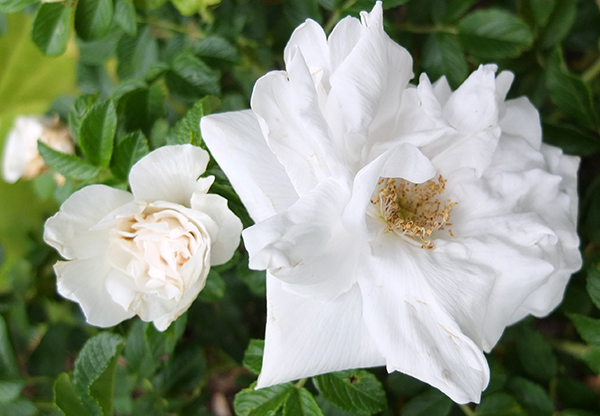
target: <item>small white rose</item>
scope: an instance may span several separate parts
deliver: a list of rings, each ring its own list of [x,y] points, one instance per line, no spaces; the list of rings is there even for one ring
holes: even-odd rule
[[[14,183],[21,177],[27,180],[35,178],[44,172],[47,168],[37,148],[38,139],[55,150],[65,153],[73,154],[75,150],[72,136],[68,127],[64,126],[57,117],[19,116],[15,121],[13,129],[8,134],[4,148],[2,164],[2,171],[3,179],[9,183]]]
[[[207,192],[214,178],[199,178],[206,168],[210,156],[203,149],[189,145],[163,147],[150,153],[133,166],[129,177],[132,193],[100,185],[92,185],[75,192],[61,207],[60,211],[46,222],[44,238],[47,243],[57,249],[68,261],[55,264],[59,294],[80,304],[90,324],[103,327],[112,326],[135,315],[146,321],[153,321],[158,330],[165,330],[171,322],[187,310],[204,286],[211,265],[223,264],[231,258],[239,243],[242,226],[240,221],[228,208],[225,198]]]

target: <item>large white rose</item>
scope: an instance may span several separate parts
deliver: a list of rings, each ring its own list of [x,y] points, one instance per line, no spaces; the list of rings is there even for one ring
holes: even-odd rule
[[[44,240],[69,261],[59,261],[54,267],[58,280],[58,290],[61,295],[80,304],[89,324],[103,327],[112,326],[135,315],[146,321],[152,321],[158,330],[165,330],[171,322],[186,311],[203,288],[211,265],[223,264],[231,258],[239,243],[242,226],[240,220],[228,209],[226,199],[207,192],[215,177],[199,178],[204,172],[209,159],[208,153],[202,149],[191,145],[162,147],[150,153],[132,167],[129,177],[132,193],[101,185],[90,185],[76,192],[61,206],[60,211],[46,222]]]
[[[267,270],[267,323],[263,366],[257,387],[343,369],[386,365],[388,370],[404,372],[437,387],[458,403],[478,402],[489,381],[489,369],[483,352],[494,347],[505,327],[528,315],[545,316],[560,302],[569,276],[581,266],[576,229],[577,202],[576,185],[577,158],[566,156],[557,148],[542,144],[539,115],[526,98],[504,101],[513,77],[509,72],[495,77],[495,65],[481,67],[454,93],[443,78],[433,86],[424,75],[417,87],[407,84],[412,75],[412,60],[407,51],[389,39],[382,29],[382,5],[378,2],[371,13],[361,13],[362,21],[345,17],[327,38],[320,26],[310,19],[295,30],[285,50],[286,71],[270,72],[256,82],[251,102],[252,110],[207,116],[200,121],[204,139],[257,224],[242,233],[252,268]]]
[[[37,116],[20,116],[15,119],[14,125],[7,137],[3,152],[2,169],[3,179],[9,183],[15,183],[19,178],[30,179],[37,177],[47,169],[42,157],[38,152],[37,144],[38,140],[63,153],[73,154],[75,150],[72,136],[68,127],[64,126],[57,117],[52,118]]]

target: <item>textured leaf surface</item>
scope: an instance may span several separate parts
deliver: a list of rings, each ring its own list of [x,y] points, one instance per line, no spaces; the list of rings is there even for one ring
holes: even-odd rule
[[[247,416],[251,414],[253,416],[273,416],[283,405],[288,396],[295,388],[292,383],[285,383],[257,390],[254,389],[255,384],[237,394],[234,401],[234,407],[237,415],[242,416]]]
[[[114,174],[121,179],[126,180],[129,174],[131,167],[139,160],[149,152],[149,146],[146,138],[143,133],[138,131],[129,134],[122,138],[116,146],[112,162],[111,169]]]
[[[38,9],[34,19],[31,35],[33,41],[44,54],[50,56],[55,56],[60,55],[66,50],[67,42],[70,36],[70,27],[73,11],[73,7],[67,7],[61,3],[43,3]]]
[[[294,388],[289,394],[285,403],[283,412],[284,416],[323,416],[323,413],[318,404],[310,392],[302,387],[300,388]]]
[[[243,365],[252,372],[257,375],[260,373],[262,366],[262,362],[264,350],[264,340],[252,339],[249,344],[244,354]]]
[[[102,37],[108,33],[113,15],[113,4],[112,0],[78,0],[75,17],[75,28],[77,33],[82,39],[87,40],[97,39]]]
[[[417,396],[410,400],[402,409],[401,416],[447,416],[451,411],[453,404],[449,398],[438,390],[430,390]]]
[[[45,163],[54,170],[66,177],[81,180],[89,180],[95,177],[100,172],[100,168],[89,163],[76,156],[59,152],[51,148],[42,142],[38,140],[38,150]]]
[[[89,161],[93,164],[100,167],[107,168],[110,162],[114,146],[114,140],[117,124],[117,118],[115,109],[111,99],[94,104],[82,120],[79,132],[79,143],[84,154]]]

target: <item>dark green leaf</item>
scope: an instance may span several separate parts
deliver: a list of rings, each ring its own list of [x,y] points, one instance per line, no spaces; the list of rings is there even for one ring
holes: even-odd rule
[[[7,402],[11,401],[15,399],[19,396],[25,385],[25,380],[18,378],[14,378],[10,379],[0,379],[0,402]]]
[[[38,2],[38,0],[0,0],[0,12],[7,13],[16,13],[22,11],[26,7],[30,5],[34,4]]]
[[[111,166],[111,170],[115,176],[126,181],[131,168],[135,163],[149,152],[149,147],[147,139],[142,132],[138,131],[129,134],[122,138],[116,146]]]
[[[532,377],[541,382],[547,382],[557,374],[558,367],[556,358],[548,341],[538,332],[524,325],[517,329],[516,343],[519,359],[523,367]]]
[[[423,51],[423,66],[431,81],[435,81],[445,74],[451,87],[456,88],[466,79],[468,71],[466,61],[462,50],[455,36],[444,33],[438,33],[429,35]]]
[[[310,18],[319,22],[321,21],[321,16],[317,0],[283,0],[283,13],[290,25],[290,26],[295,27],[302,23],[307,19]]]
[[[145,10],[153,10],[158,8],[167,2],[169,0],[134,0],[135,7],[138,9]]]
[[[260,373],[262,367],[262,363],[264,347],[264,340],[252,339],[249,344],[249,345],[245,351],[243,361],[243,365],[252,372],[257,375]]]
[[[313,377],[313,382],[321,394],[331,403],[343,410],[356,413],[362,415],[370,415],[387,409],[387,401],[384,389],[378,379],[371,373],[365,370],[346,370]]]
[[[157,375],[158,384],[163,391],[170,392],[174,392],[191,390],[197,386],[204,377],[206,369],[206,363],[202,351],[197,345],[182,351],[178,350],[173,359],[163,372]]]
[[[143,80],[135,78],[131,78],[123,81],[116,85],[111,94],[112,100],[119,105],[121,98],[131,92],[138,90],[144,90],[148,88],[147,83]]]
[[[100,171],[100,167],[92,165],[89,163],[76,156],[59,152],[51,148],[41,141],[38,141],[38,150],[44,161],[49,167],[64,176],[79,180],[89,180],[95,177]]]
[[[444,17],[444,21],[450,22],[454,21],[463,15],[477,0],[448,0],[446,3],[446,9]]]
[[[137,319],[132,325],[127,336],[124,352],[124,356],[127,362],[130,371],[134,374],[140,373],[142,376],[149,377],[152,375],[156,367],[156,364],[153,359],[146,341],[145,332],[147,324]]]
[[[38,414],[37,409],[35,405],[31,400],[20,397],[15,400],[8,402],[4,403],[0,402],[0,414],[4,415],[15,416],[34,416]]]
[[[210,36],[201,39],[196,43],[194,47],[196,54],[202,58],[217,59],[229,63],[235,63],[241,58],[236,48],[227,40],[219,36]]]
[[[409,0],[383,0],[383,8],[384,10],[400,6],[401,5],[408,3]]]
[[[514,397],[506,393],[495,393],[484,398],[481,403],[476,408],[476,416],[528,416],[515,399]]]
[[[309,391],[302,387],[292,389],[285,402],[283,413],[284,416],[324,416],[322,411],[312,395]]]
[[[198,299],[207,302],[219,302],[223,297],[225,293],[226,289],[226,283],[219,273],[212,269],[211,269],[207,277],[207,280],[205,286],[199,294]]]
[[[97,100],[97,95],[96,94],[92,95],[82,95],[77,98],[74,103],[72,109],[69,114],[68,119],[69,126],[74,137],[76,142],[79,143],[80,141],[79,136],[79,132],[82,120],[93,105]]]
[[[235,413],[240,416],[247,416],[251,414],[253,416],[273,416],[283,405],[288,396],[295,388],[292,383],[285,383],[257,390],[254,389],[255,384],[251,385],[250,388],[241,391],[235,396],[234,403]]]
[[[459,39],[465,48],[471,51],[481,59],[498,59],[518,56],[533,44],[533,35],[527,25],[517,16],[509,12],[498,9],[486,9],[476,11],[464,17],[458,22]]]
[[[80,38],[77,38],[77,42],[79,50],[79,61],[89,65],[103,65],[115,55],[116,47],[117,43],[123,34],[119,29],[115,28],[110,31],[108,35],[102,38],[88,41],[85,41]]]
[[[539,27],[545,26],[554,8],[555,4],[557,0],[520,0],[519,6],[520,4],[521,13],[526,16],[531,23]]]
[[[266,271],[261,271],[251,270],[247,267],[247,263],[240,262],[238,266],[237,271],[238,276],[248,287],[253,294],[262,297],[264,297],[266,293]]]
[[[20,375],[18,366],[11,342],[9,336],[8,327],[2,315],[0,315],[0,374],[6,377],[17,377]]]
[[[586,346],[582,348],[582,353],[580,357],[596,374],[600,374],[600,348]]]
[[[516,399],[527,412],[529,415],[542,416],[552,416],[555,410],[554,405],[552,400],[544,388],[524,378],[518,377],[511,380],[508,384],[508,391],[513,394]]]
[[[76,390],[68,374],[66,372],[59,375],[54,384],[54,403],[62,412],[66,416],[77,416],[86,415],[87,412],[80,400]]]
[[[596,347],[600,347],[600,320],[577,314],[570,314],[569,317],[575,326],[577,331],[583,340],[590,345]]]
[[[552,12],[547,23],[540,35],[540,43],[543,49],[550,49],[564,40],[568,35],[575,20],[577,4],[577,0],[556,0],[553,10],[549,5],[545,6],[553,11]]]
[[[585,127],[593,129],[598,126],[598,116],[595,110],[590,87],[580,78],[570,74],[569,73],[564,63],[561,48],[556,48],[548,62],[548,66],[546,72],[546,83],[550,97],[554,104],[567,115],[580,123]]]
[[[112,0],[78,0],[75,15],[75,29],[79,37],[85,40],[99,39],[107,34],[112,20],[113,12],[113,4]]]
[[[184,97],[190,97],[201,96],[209,94],[216,95],[220,95],[219,73],[212,69],[194,55],[188,51],[184,51],[173,60],[171,70],[167,73],[166,78],[167,86],[175,93]]]
[[[115,0],[115,6],[114,17],[115,21],[128,35],[132,36],[136,36],[137,32],[136,14],[135,7],[132,0]]]
[[[547,123],[543,122],[543,127],[544,137],[543,135],[544,142],[562,148],[565,153],[573,155],[584,156],[590,156],[600,152],[600,137],[589,134],[575,126]]]
[[[114,145],[114,140],[117,124],[117,118],[115,109],[111,100],[104,100],[93,105],[82,120],[79,132],[79,144],[85,156],[93,164],[105,168],[109,167]]]
[[[73,11],[73,7],[67,7],[61,3],[42,3],[38,9],[34,19],[31,35],[32,40],[45,55],[52,56],[60,55],[66,50],[67,42],[70,36],[70,27]]]
[[[587,291],[591,299],[596,306],[596,307],[600,309],[600,264],[596,263],[589,268],[587,272]]]
[[[117,74],[121,79],[132,78],[143,78],[146,73],[158,59],[158,45],[156,40],[152,35],[150,26],[141,26],[138,31],[137,36],[133,37],[128,35],[124,35],[117,44],[117,56],[118,60],[117,67]]]
[[[93,415],[111,416],[113,412],[113,389],[117,360],[124,341],[120,336],[106,332],[103,332],[87,341],[76,360],[73,375],[73,384],[85,408]]]
[[[145,338],[150,352],[155,362],[172,356],[174,350],[178,340],[183,334],[187,321],[187,315],[186,312],[172,323],[167,330],[161,332],[156,329],[154,325],[150,324],[147,325],[145,331]]]
[[[176,144],[190,144],[199,145],[201,144],[200,119],[204,115],[203,106],[203,100],[199,100],[193,107],[189,109],[185,116],[177,122],[167,138],[167,144],[171,145]]]
[[[451,411],[453,403],[446,395],[437,390],[429,390],[415,397],[406,404],[402,409],[401,416],[447,416]]]
[[[110,76],[104,65],[88,65],[80,61],[77,66],[77,83],[81,91],[85,94],[93,94],[97,93],[103,96],[107,96],[112,87],[112,81]]]

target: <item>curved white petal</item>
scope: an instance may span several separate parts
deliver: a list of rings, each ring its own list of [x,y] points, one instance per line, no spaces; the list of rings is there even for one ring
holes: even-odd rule
[[[372,341],[362,318],[362,301],[360,292],[356,286],[331,302],[323,302],[303,298],[286,292],[279,281],[268,273],[267,278],[267,322],[263,363],[257,386],[261,388],[292,380],[340,370],[383,365],[385,361]]]
[[[363,298],[364,319],[371,335],[381,353],[386,359],[388,371],[397,370],[413,376],[441,390],[457,403],[479,402],[481,391],[487,386],[489,379],[489,369],[483,353],[477,345],[463,333],[456,321],[442,305],[437,297],[440,293],[432,287],[438,281],[427,274],[433,272],[421,266],[428,264],[422,262],[428,251],[407,244],[402,238],[390,233],[372,243],[373,253],[366,266],[365,275],[358,280]]]
[[[192,196],[192,209],[202,212],[211,217],[218,227],[217,235],[212,237],[211,246],[211,265],[218,265],[223,264],[230,260],[239,245],[241,233],[243,227],[239,218],[233,214],[227,205],[227,200],[219,195],[209,194],[197,193]]]
[[[504,117],[500,120],[500,124],[503,134],[508,134],[524,138],[534,149],[539,150],[541,145],[542,133],[540,119],[538,111],[533,106],[526,96],[511,100],[505,102],[506,108]]]
[[[236,112],[216,114],[203,117],[201,121],[201,129],[203,137],[212,154],[228,177],[232,185],[244,204],[253,220],[258,222],[285,210],[299,198],[284,168],[269,148],[261,132],[255,115],[249,110]]]
[[[106,278],[110,270],[109,264],[103,256],[65,262],[57,262],[54,268],[57,278],[57,290],[63,297],[79,303],[86,317],[87,322],[94,326],[107,327],[113,326],[135,315],[132,311],[127,311],[112,299],[106,288]]]
[[[116,189],[103,185],[91,185],[75,192],[64,202],[57,214],[47,220],[44,229],[44,239],[46,243],[58,250],[65,259],[84,259],[98,256],[99,252],[103,254],[108,246],[109,231],[104,227],[100,229],[94,229],[107,215],[120,207],[133,202],[133,196],[128,192]]]
[[[206,188],[205,180],[198,182],[199,176],[205,172],[209,157],[206,151],[198,147],[190,145],[176,145],[158,148],[144,157],[132,167],[129,177],[130,185],[135,199],[150,202],[162,200],[179,204],[189,207],[192,194],[200,188]]]
[[[284,50],[284,59],[286,66],[290,64],[299,49],[311,73],[318,71],[322,72],[321,79],[328,85],[330,63],[329,65],[329,49],[325,33],[319,24],[312,19],[308,19],[296,28],[292,34]]]

